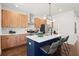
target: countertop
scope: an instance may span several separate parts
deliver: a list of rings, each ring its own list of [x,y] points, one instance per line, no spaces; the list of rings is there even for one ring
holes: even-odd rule
[[[43,37],[38,37],[37,35],[33,35],[31,36],[27,36],[25,37],[35,41],[39,43],[49,40],[55,38],[62,36],[60,35],[47,35],[49,36],[44,35]]]
[[[0,36],[9,35],[16,35],[23,34],[27,34],[25,33],[12,33],[14,34],[6,33],[0,33]]]

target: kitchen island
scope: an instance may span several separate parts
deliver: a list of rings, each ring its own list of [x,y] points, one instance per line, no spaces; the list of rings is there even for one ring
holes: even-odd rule
[[[51,44],[52,43],[58,41],[61,36],[59,35],[51,35],[45,36],[45,35],[42,37],[38,37],[37,35],[34,35],[30,36],[26,36],[27,40],[27,55],[30,56],[43,56],[47,55],[43,53],[40,48],[41,47],[45,45]]]

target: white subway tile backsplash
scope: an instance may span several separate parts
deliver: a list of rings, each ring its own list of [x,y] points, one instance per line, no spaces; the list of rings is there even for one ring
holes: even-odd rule
[[[10,30],[15,31],[17,33],[22,33],[27,32],[27,28],[2,28],[2,33],[4,34],[8,34]]]

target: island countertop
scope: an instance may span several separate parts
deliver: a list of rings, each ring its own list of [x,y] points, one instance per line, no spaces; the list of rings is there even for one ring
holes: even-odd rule
[[[62,35],[51,35],[45,36],[45,35],[42,37],[38,37],[37,35],[33,35],[31,36],[27,36],[25,37],[35,41],[39,43],[49,40],[53,39],[54,38],[60,37]]]

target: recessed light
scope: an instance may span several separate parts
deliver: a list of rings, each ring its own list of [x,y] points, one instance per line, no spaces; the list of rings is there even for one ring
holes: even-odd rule
[[[17,4],[16,7],[19,7]]]
[[[46,16],[44,16],[43,19],[46,19]]]
[[[55,18],[54,20],[53,18],[53,22],[56,22]]]
[[[63,11],[61,10],[63,9],[58,9],[59,12]]]

